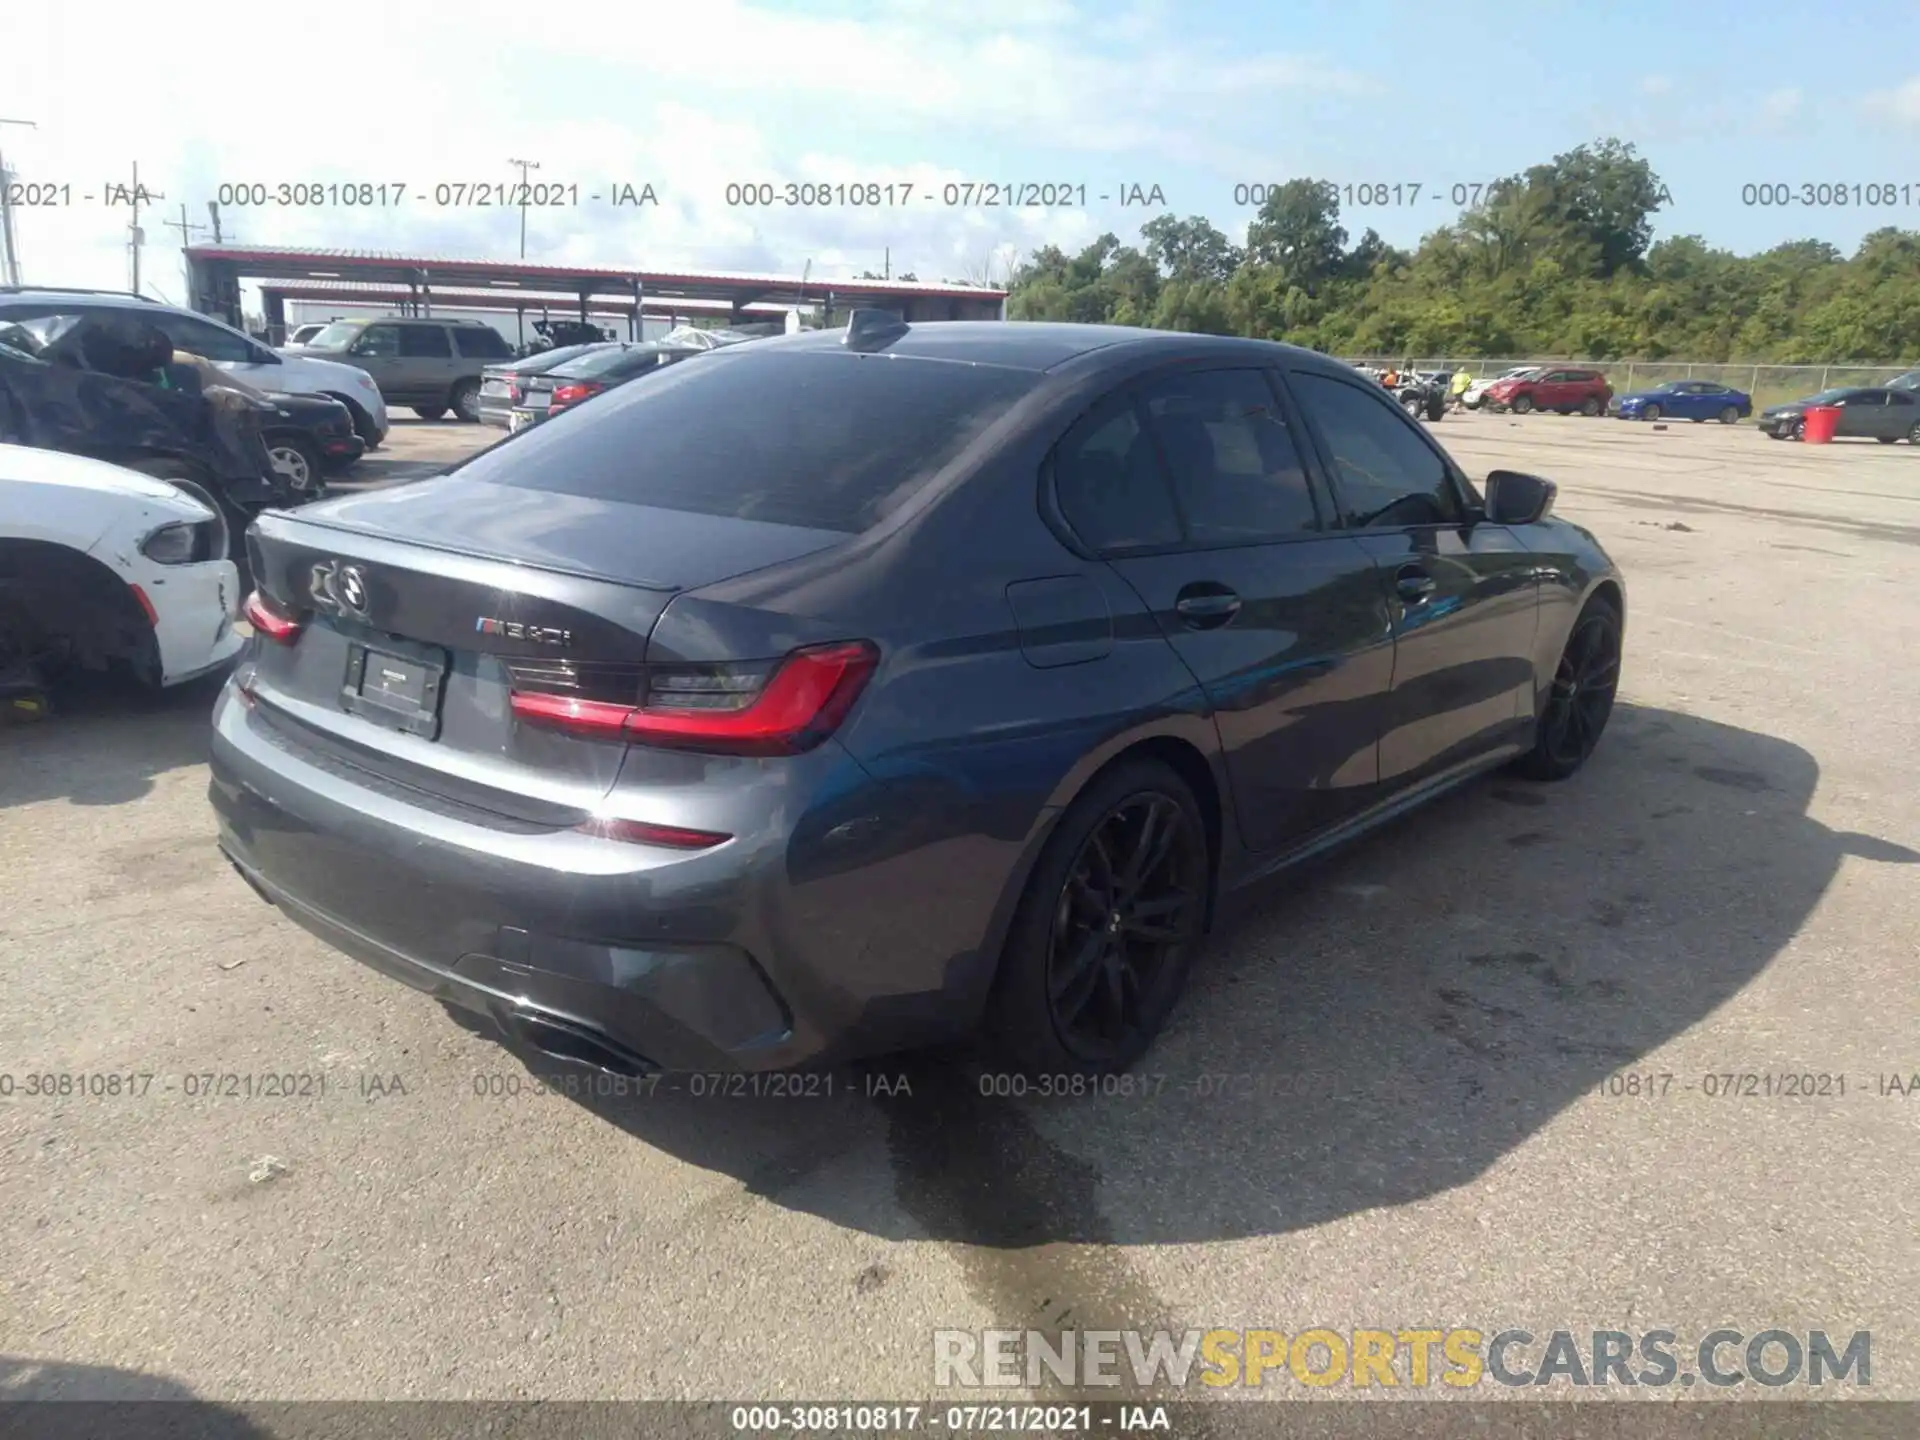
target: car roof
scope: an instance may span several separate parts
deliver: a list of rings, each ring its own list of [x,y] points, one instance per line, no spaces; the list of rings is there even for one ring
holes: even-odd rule
[[[1044,372],[1095,350],[1124,350],[1132,355],[1153,348],[1263,359],[1266,364],[1282,357],[1305,368],[1320,368],[1336,375],[1351,369],[1324,354],[1279,342],[1111,325],[986,320],[916,322],[904,326],[896,337],[876,346],[877,352],[892,356],[985,364]],[[844,350],[848,330],[840,328],[753,340],[751,351],[818,352]]]

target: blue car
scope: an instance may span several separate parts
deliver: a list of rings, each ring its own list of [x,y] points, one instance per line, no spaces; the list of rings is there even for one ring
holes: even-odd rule
[[[1699,423],[1711,419],[1730,425],[1751,416],[1753,408],[1750,395],[1713,382],[1682,379],[1620,397],[1617,403],[1617,418],[1638,420],[1683,419]]]

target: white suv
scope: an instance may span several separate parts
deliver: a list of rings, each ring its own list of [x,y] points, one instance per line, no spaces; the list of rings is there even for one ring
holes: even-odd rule
[[[64,668],[107,669],[120,665],[149,685],[172,686],[218,668],[235,657],[245,639],[234,627],[240,608],[240,576],[228,553],[226,522],[208,506],[164,481],[97,460],[34,448],[0,444],[0,673],[26,666],[44,674]]]
[[[282,355],[233,328],[201,314],[123,293],[77,290],[0,288],[0,325],[49,315],[134,311],[168,335],[176,349],[198,355],[264,391],[329,397],[344,404],[353,418],[355,431],[370,450],[383,442],[389,430],[386,402],[370,374],[349,364],[297,355]]]

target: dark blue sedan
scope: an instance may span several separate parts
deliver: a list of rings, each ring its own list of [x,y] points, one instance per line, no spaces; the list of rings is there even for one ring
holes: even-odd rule
[[[1621,396],[1617,403],[1618,418],[1639,420],[1684,419],[1698,423],[1713,419],[1729,425],[1751,416],[1753,409],[1751,395],[1709,381],[1681,380]]]

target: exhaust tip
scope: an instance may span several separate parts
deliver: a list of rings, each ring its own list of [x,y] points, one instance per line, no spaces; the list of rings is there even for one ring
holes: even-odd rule
[[[567,1025],[548,1017],[523,1011],[514,1011],[502,1018],[501,1025],[508,1035],[523,1046],[549,1058],[602,1073],[625,1078],[642,1078],[655,1072],[652,1068],[634,1058],[625,1055],[610,1045],[582,1029]]]

